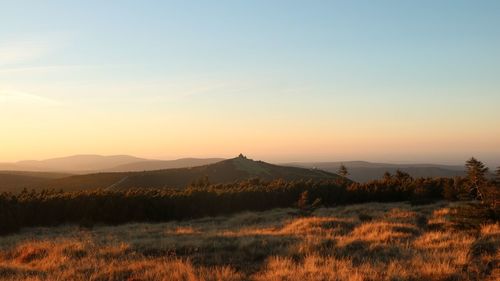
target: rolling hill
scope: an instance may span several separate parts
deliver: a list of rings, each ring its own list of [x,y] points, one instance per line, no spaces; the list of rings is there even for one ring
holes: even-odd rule
[[[193,182],[206,177],[211,183],[228,183],[240,180],[248,179],[257,177],[264,180],[283,179],[287,180],[306,179],[336,179],[338,175],[320,170],[295,167],[288,167],[275,165],[259,161],[254,161],[243,156],[218,162],[213,164],[195,167],[137,172],[103,173],[81,175],[77,175],[48,181],[38,186],[38,188],[51,188],[69,190],[78,190],[98,188],[106,188],[116,190],[138,187],[145,188],[184,188]]]
[[[55,158],[43,160],[29,160],[12,163],[0,163],[0,170],[37,171],[66,172],[77,173],[82,173],[88,171],[98,171],[112,168],[116,166],[140,161],[144,161],[147,159],[144,159],[126,155],[114,155],[110,156],[92,155],[76,155],[65,157]]]
[[[266,180],[281,178],[288,180],[304,178],[335,178],[341,162],[298,162],[285,164],[281,166],[248,159],[242,156],[227,160],[220,158],[185,158],[174,160],[151,160],[123,155],[110,156],[90,155],[77,155],[74,156],[37,161],[24,161],[0,164],[0,168],[12,169],[23,167],[24,172],[12,171],[0,171],[0,192],[5,191],[17,192],[25,188],[31,189],[50,188],[69,190],[80,190],[94,188],[122,189],[131,187],[182,188],[206,176],[211,183],[224,183],[256,177]],[[350,173],[349,178],[355,181],[364,182],[381,178],[386,171],[394,173],[399,169],[415,177],[451,177],[464,175],[464,170],[462,166],[427,164],[398,164],[376,163],[361,161],[350,161],[344,162]],[[25,172],[33,170],[46,171],[60,171],[58,172]]]
[[[398,164],[376,163],[361,161],[349,161],[345,162],[300,162],[282,164],[288,166],[310,168],[315,168],[336,173],[342,163],[347,167],[350,174],[349,178],[358,182],[366,182],[371,180],[380,179],[386,171],[392,174],[394,174],[398,169],[409,174],[414,177],[444,177],[465,176],[464,166],[429,164]]]
[[[38,186],[48,181],[55,179],[62,178],[70,176],[70,174],[59,173],[39,172],[13,171],[0,171],[0,192],[19,192],[25,188],[30,189],[36,186]]]
[[[62,172],[78,174],[83,174],[103,172],[117,172],[142,171],[191,167],[205,165],[215,163],[224,160],[223,158],[185,158],[174,160],[161,160],[147,159],[126,155],[114,155],[108,156],[86,154],[42,160],[30,160],[11,163],[0,163],[0,171],[34,171],[57,172]]]
[[[146,171],[159,170],[180,168],[193,167],[207,165],[211,164],[225,160],[226,159],[220,158],[183,158],[175,160],[150,160],[134,162],[120,165],[114,167],[106,170],[103,172],[117,172],[140,171]]]

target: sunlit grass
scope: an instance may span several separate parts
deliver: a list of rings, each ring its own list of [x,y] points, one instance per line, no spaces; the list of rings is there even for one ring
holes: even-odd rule
[[[300,216],[294,209],[278,209],[259,213],[249,212],[226,217],[206,218],[188,221],[153,224],[140,223],[117,226],[102,226],[91,229],[82,229],[75,226],[24,229],[21,233],[0,238],[0,280],[290,280],[455,280],[495,280],[498,276],[497,264],[499,259],[500,235],[500,224],[483,225],[479,231],[461,230],[453,228],[449,219],[453,211],[453,205],[441,202],[433,205],[417,206],[401,203],[382,204],[376,203],[318,209],[309,216]]]

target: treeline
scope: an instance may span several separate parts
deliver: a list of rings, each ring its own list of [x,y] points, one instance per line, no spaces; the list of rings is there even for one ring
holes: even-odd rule
[[[149,222],[185,219],[231,213],[247,210],[254,211],[293,206],[303,192],[308,191],[309,197],[313,199],[319,198],[325,206],[372,201],[398,201],[411,199],[413,193],[410,189],[391,184],[370,184],[362,185],[345,183],[337,181],[296,181],[288,182],[281,180],[265,182],[256,179],[232,184],[206,185],[191,186],[185,190],[155,189],[133,189],[125,191],[116,191],[94,190],[74,192],[61,192],[53,191],[31,192],[25,191],[17,195],[11,194],[0,195],[0,223],[3,233],[14,231],[21,227],[30,226],[49,226],[67,223],[78,223],[84,225],[90,225],[95,223],[118,224],[133,221],[145,221]]]
[[[116,191],[94,190],[74,192],[51,191],[47,190],[39,192],[25,190],[19,194],[4,193],[0,195],[0,234],[15,232],[23,227],[44,226],[52,226],[69,223],[90,226],[97,224],[119,224],[129,222],[155,222],[186,219],[227,214],[243,211],[257,211],[275,208],[296,206],[299,198],[304,206],[306,200],[328,206],[376,201],[381,202],[408,201],[420,202],[443,199],[455,200],[462,199],[471,199],[470,179],[464,178],[422,178],[414,179],[407,174],[399,171],[394,175],[386,174],[383,179],[361,184],[352,182],[346,179],[313,181],[309,180],[290,181],[278,180],[267,182],[255,179],[229,184],[205,185],[201,182],[184,190],[154,189],[133,189],[125,191]],[[492,195],[495,200],[497,195]],[[485,187],[481,190],[489,190]],[[498,187],[492,189],[498,191]]]
[[[280,180],[265,182],[256,179],[232,184],[219,185],[191,186],[184,190],[158,189],[132,189],[125,191],[115,191],[95,190],[72,192],[53,191],[31,192],[25,191],[17,195],[4,193],[0,197],[0,232],[5,233],[15,231],[21,227],[32,226],[50,226],[68,223],[76,223],[86,226],[102,223],[107,224],[117,224],[135,221],[155,222],[173,220],[177,220],[231,213],[247,210],[264,210],[272,208],[293,206],[302,192],[309,190],[313,196],[323,198],[325,202],[333,202],[329,198],[336,198],[340,201],[347,201],[346,194],[346,187],[333,182],[319,182],[305,181],[287,182]]]

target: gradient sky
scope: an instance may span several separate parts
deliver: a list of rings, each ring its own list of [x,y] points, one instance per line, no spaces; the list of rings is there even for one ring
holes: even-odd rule
[[[88,153],[105,154],[132,154],[137,156],[168,159],[189,156],[211,156],[230,157],[242,152],[250,157],[274,162],[308,160],[365,160],[376,161],[461,163],[472,154],[491,165],[500,165],[500,1],[235,1],[16,1],[0,1],[0,162]]]

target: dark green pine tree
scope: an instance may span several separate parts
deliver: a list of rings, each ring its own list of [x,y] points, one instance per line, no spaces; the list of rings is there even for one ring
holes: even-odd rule
[[[487,182],[486,176],[488,169],[482,162],[478,160],[473,157],[471,157],[466,163],[465,165],[467,173],[467,178],[469,182],[469,190],[471,197],[480,200],[484,199],[483,198],[479,188],[483,187]]]

